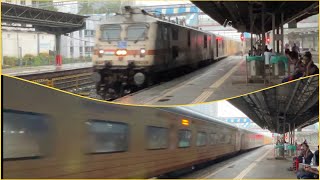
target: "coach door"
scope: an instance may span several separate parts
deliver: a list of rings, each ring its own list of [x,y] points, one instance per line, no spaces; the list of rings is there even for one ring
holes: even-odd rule
[[[172,55],[171,54],[171,47],[170,38],[169,27],[167,25],[163,25],[162,28],[164,45],[165,53],[165,64],[168,68],[170,61]]]
[[[210,59],[214,59],[214,50],[212,49],[213,45],[212,41],[213,43],[213,36],[211,35],[209,35],[209,40],[208,38],[209,43],[209,47]]]
[[[216,40],[216,57],[218,57],[218,56],[219,52],[218,54],[219,50],[219,41],[217,37]]]
[[[241,148],[241,138],[242,134],[240,132],[236,132],[236,139],[235,137],[236,141],[235,146],[236,151],[239,151]]]

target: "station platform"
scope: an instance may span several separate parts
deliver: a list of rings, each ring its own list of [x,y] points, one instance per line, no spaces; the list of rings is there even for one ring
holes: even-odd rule
[[[181,178],[214,179],[296,179],[295,171],[290,171],[286,170],[292,165],[292,158],[289,157],[283,160],[276,160],[274,157],[274,152],[273,145],[268,145],[258,148],[227,160],[213,165],[195,172],[186,176]]]
[[[36,74],[48,73],[52,72],[65,71],[78,69],[89,68],[93,66],[93,63],[91,62],[83,62],[85,63],[80,63],[64,64],[61,66],[50,65],[44,66],[23,67],[17,67],[5,69],[2,69],[2,74],[4,74],[14,76],[20,76]]]
[[[263,81],[258,83],[246,83],[246,67],[245,56],[230,56],[201,69],[184,76],[162,84],[128,95],[114,101],[116,102],[130,104],[159,105],[176,105],[191,104],[214,101],[241,95],[265,88],[280,83],[282,79],[277,79],[272,82],[274,83],[268,83],[264,84]]]

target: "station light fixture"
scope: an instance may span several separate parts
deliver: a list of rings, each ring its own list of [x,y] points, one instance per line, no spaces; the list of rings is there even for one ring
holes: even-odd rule
[[[267,33],[266,39],[266,43],[269,44],[270,42],[270,33]]]
[[[244,34],[242,32],[240,36],[241,41],[244,41]]]

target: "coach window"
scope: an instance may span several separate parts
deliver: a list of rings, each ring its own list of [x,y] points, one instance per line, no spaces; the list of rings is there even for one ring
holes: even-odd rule
[[[89,130],[89,148],[91,149],[91,153],[101,153],[118,152],[127,151],[128,149],[128,133],[129,129],[127,124],[126,123],[116,122],[97,120],[89,120],[87,123]]]
[[[48,118],[46,115],[29,112],[18,111],[12,110],[3,110],[3,133],[2,131],[3,139],[3,160],[12,160],[21,158],[26,159],[38,158],[48,154],[48,150],[51,148],[47,145],[51,144],[49,137],[49,125]]]
[[[188,47],[192,46],[191,45],[191,33],[189,29],[188,32],[188,36],[187,34],[188,38]]]
[[[178,133],[178,147],[181,148],[188,147],[190,146],[191,138],[191,131],[189,130],[179,130]]]
[[[207,137],[206,133],[204,132],[198,132],[197,135],[197,140],[196,145],[199,146],[205,146],[206,145]]]
[[[217,137],[215,136],[218,136],[214,133],[211,133],[210,136],[210,143],[209,141],[210,145],[218,144],[217,143],[217,139],[216,141]]]
[[[119,25],[102,25],[101,28],[101,36],[102,40],[107,40],[105,41],[114,40],[120,40],[121,26]]]
[[[204,48],[207,48],[207,35],[204,35]]]
[[[230,144],[231,142],[231,135],[226,135],[225,138],[225,142],[226,144]]]
[[[147,146],[148,149],[163,149],[168,148],[169,142],[169,138],[168,129],[166,128],[160,127],[148,126],[146,130]]]
[[[223,133],[219,134],[220,137],[219,138],[219,143],[221,144],[225,144],[226,142],[226,135]]]
[[[134,25],[128,26],[127,35],[127,40],[132,41],[138,41],[145,40],[147,27],[145,26],[147,25],[141,24],[142,25],[137,24],[139,25]]]
[[[174,28],[172,28],[172,40],[178,40],[178,29]]]

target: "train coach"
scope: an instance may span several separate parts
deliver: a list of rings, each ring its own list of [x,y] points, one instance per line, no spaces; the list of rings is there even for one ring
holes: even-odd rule
[[[96,31],[96,44],[94,50],[93,60],[95,72],[93,78],[97,85],[97,93],[105,98],[106,94],[112,94],[116,96],[121,96],[125,90],[132,89],[132,87],[141,87],[150,85],[158,75],[181,68],[189,68],[194,69],[201,65],[206,64],[215,60],[240,52],[240,42],[197,29],[157,18],[143,10],[136,8],[126,7],[120,15],[120,13],[101,22]]]
[[[200,114],[182,107],[162,108],[127,106],[104,103],[78,97],[12,78],[4,77],[3,96],[3,160],[3,178],[10,178],[147,178],[161,175],[174,171],[241,151],[261,146],[270,143],[270,138],[257,133],[237,128],[221,121]],[[24,91],[17,91],[23,87]]]

